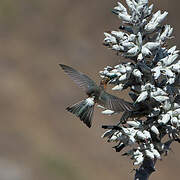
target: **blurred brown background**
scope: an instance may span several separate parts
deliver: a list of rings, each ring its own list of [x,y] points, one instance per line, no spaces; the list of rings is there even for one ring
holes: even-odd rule
[[[66,0],[0,0],[0,116],[0,180],[98,180],[133,179],[133,173],[129,171],[133,169],[132,161],[125,157],[121,157],[121,153],[115,153],[111,146],[114,144],[107,144],[100,137],[103,132],[101,128],[101,124],[107,124],[120,118],[116,117],[109,118],[102,115],[98,109],[95,113],[94,124],[91,129],[86,128],[76,117],[65,111],[66,106],[74,103],[84,97],[83,93],[63,72],[58,66],[58,63],[64,63],[88,74],[97,81],[99,80],[98,71],[103,69],[107,65],[116,65],[120,60],[114,53],[102,46],[103,34],[105,30],[117,29],[121,22],[114,15],[110,13],[116,2],[115,0],[105,0],[101,1],[93,0],[78,0],[74,1]],[[180,146],[174,143],[172,152],[160,162],[157,163],[157,172],[153,174],[152,179],[165,180],[173,179],[178,180],[180,161]],[[178,38],[170,42],[176,44],[180,49],[179,39],[180,23],[179,19],[180,15],[179,6],[180,2],[177,0],[170,1],[166,0],[161,0],[157,1],[153,0],[156,9],[168,10],[169,14],[167,22],[175,28],[174,35]]]

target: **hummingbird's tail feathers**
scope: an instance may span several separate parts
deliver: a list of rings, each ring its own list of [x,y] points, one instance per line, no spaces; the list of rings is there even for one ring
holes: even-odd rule
[[[88,98],[75,104],[66,108],[68,111],[74,114],[78,117],[79,117],[82,122],[83,120],[83,124],[84,123],[90,128],[92,124],[92,120],[94,109],[94,104],[95,104],[93,100],[93,98]]]

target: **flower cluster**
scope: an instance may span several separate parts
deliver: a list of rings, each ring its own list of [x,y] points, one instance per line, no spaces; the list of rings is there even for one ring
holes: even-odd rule
[[[110,79],[109,83],[113,85],[112,91],[113,90],[121,91],[125,89],[130,88],[129,96],[131,97],[133,105],[133,110],[131,111],[124,112],[118,124],[116,125],[105,125],[102,127],[108,130],[102,135],[103,138],[107,138],[109,142],[117,142],[115,148],[117,152],[130,145],[131,149],[122,155],[130,156],[134,161],[134,165],[142,164],[145,158],[148,158],[155,161],[162,158],[162,154],[166,154],[170,150],[170,146],[173,141],[180,141],[179,137],[180,127],[180,60],[178,60],[179,50],[176,50],[176,46],[168,48],[166,42],[168,40],[172,38],[173,28],[169,25],[164,25],[162,24],[168,13],[159,11],[152,14],[153,6],[148,4],[148,0],[126,0],[126,2],[128,9],[119,2],[112,12],[116,14],[122,21],[123,25],[120,26],[119,29],[104,33],[105,37],[104,41],[104,45],[110,48],[118,54],[129,60],[124,63],[119,64],[114,67],[109,66],[105,67],[103,71],[99,71],[102,78],[106,77]],[[110,110],[104,110],[102,113],[110,115],[115,113]]]

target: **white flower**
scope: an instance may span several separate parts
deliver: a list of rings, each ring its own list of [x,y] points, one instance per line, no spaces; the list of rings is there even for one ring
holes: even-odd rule
[[[136,56],[137,55],[139,51],[139,47],[137,46],[134,47],[127,51],[127,54],[132,56]]]
[[[174,109],[180,108],[180,104],[176,103],[173,104]]]
[[[135,162],[132,164],[137,165],[138,165],[142,163],[144,159],[143,155],[139,155],[135,157]]]
[[[117,69],[113,69],[113,70],[110,72],[115,74],[119,72],[118,71]]]
[[[118,3],[118,7],[117,5],[114,9],[119,11],[120,12],[124,14],[127,14],[127,11],[125,7],[119,2]]]
[[[142,132],[138,130],[136,134],[138,138],[143,140],[147,139],[146,135]]]
[[[117,42],[115,37],[110,34],[105,32],[105,34],[104,32],[105,37],[104,41],[107,43],[111,43],[116,44]]]
[[[122,84],[118,84],[120,85],[116,85],[116,86],[111,89],[113,90],[119,90],[119,91],[123,90],[124,85]]]
[[[169,99],[169,97],[167,96],[153,96],[153,97],[156,101],[160,102],[160,103],[165,101]]]
[[[127,41],[123,42],[120,44],[126,48],[131,49],[131,48],[136,46],[135,45],[133,42],[132,42]]]
[[[102,138],[109,137],[107,136],[112,135],[112,130],[108,130],[104,133],[103,134],[101,137]]]
[[[179,122],[177,117],[172,117],[171,120],[171,124],[178,124]]]
[[[137,69],[134,69],[132,73],[134,76],[139,78],[140,79],[141,79],[143,74]]]
[[[169,111],[171,109],[171,105],[170,101],[165,101],[163,107],[163,108],[165,111]]]
[[[143,42],[142,38],[142,34],[139,32],[138,31],[137,38],[137,42],[138,46],[142,47],[142,42]]]
[[[169,84],[174,84],[175,82],[175,77],[171,77],[173,78],[169,78],[167,82]]]
[[[147,16],[151,14],[153,9],[153,6],[155,5],[151,4],[148,9],[146,14]]]
[[[136,142],[136,138],[135,140],[134,136],[129,136],[129,139],[128,144],[131,145],[135,144]]]
[[[157,151],[159,150],[157,150],[153,148],[154,149],[151,149],[152,152],[157,159],[161,159],[161,156],[159,152]]]
[[[127,65],[126,68],[126,72],[131,72],[133,70],[131,66]]]
[[[174,72],[180,73],[180,62],[178,61],[177,63],[170,66],[171,70]]]
[[[161,134],[159,132],[159,131],[155,125],[154,124],[151,128],[151,131],[155,133],[157,135]]]
[[[173,116],[178,116],[180,113],[180,108],[177,109],[173,111]]]
[[[158,79],[160,77],[162,68],[161,66],[157,66],[151,70],[153,74],[155,79]]]
[[[164,13],[157,17],[156,22],[158,22],[158,24],[162,23],[168,14],[169,13],[165,11]]]
[[[126,73],[126,67],[123,65],[119,65],[118,67],[118,71],[123,74]]]
[[[139,53],[137,60],[140,61],[144,59],[142,58],[144,58],[142,53]]]
[[[166,39],[170,37],[173,31],[173,27],[172,29],[170,25],[165,25],[165,29],[163,33],[160,35],[160,39],[161,41],[165,41]]]
[[[143,46],[141,50],[141,51],[144,56],[148,56],[152,55],[151,51],[147,48],[144,46]]]
[[[146,137],[146,139],[151,139],[151,135],[150,135],[149,131],[145,130],[143,132]]]
[[[125,35],[125,33],[120,31],[111,31],[111,34],[121,39],[123,39]]]
[[[126,2],[131,12],[133,12],[135,9],[135,4],[137,7],[137,3],[135,1],[127,0],[126,1]]]
[[[120,13],[119,12],[118,17],[124,21],[125,21],[129,23],[131,23],[132,18],[131,17],[131,16],[127,14]]]
[[[120,76],[119,81],[123,81],[127,79],[127,74],[122,74],[124,75]]]
[[[176,46],[171,47],[168,51],[168,54],[174,54],[175,50],[176,50]]]
[[[157,49],[160,45],[160,43],[158,42],[149,42],[145,44],[144,47],[145,47],[152,51],[153,50]]]
[[[154,89],[154,90],[155,91],[151,92],[151,96],[153,97],[158,96],[166,96],[168,94],[166,92],[159,88],[158,88]]]
[[[153,160],[154,158],[154,153],[149,150],[145,150],[145,152],[146,156]]]
[[[171,54],[173,55],[166,56],[165,58],[161,59],[161,63],[162,61],[164,65],[167,66],[171,65],[178,57],[180,55],[176,54]]]
[[[145,91],[141,93],[137,99],[136,102],[140,102],[145,100],[145,98],[146,100],[148,96],[148,92],[146,91]]]
[[[157,117],[160,113],[160,108],[153,108],[152,112],[147,116],[149,117]]]
[[[167,124],[169,121],[171,117],[168,113],[163,115],[162,114],[162,119],[159,119],[158,122],[160,124]]]
[[[136,35],[134,34],[130,34],[128,37],[128,41],[131,42],[135,41]]]
[[[114,114],[114,111],[110,110],[106,110],[102,111],[102,114],[106,115],[110,115]]]
[[[145,26],[145,30],[148,32],[152,32],[157,28],[158,24],[157,22],[154,23],[150,22]]]
[[[121,51],[125,50],[124,49],[124,47],[122,46],[120,46],[117,44],[113,45],[112,46],[112,50]]]
[[[127,124],[133,127],[138,128],[140,127],[141,123],[137,121],[127,121]]]

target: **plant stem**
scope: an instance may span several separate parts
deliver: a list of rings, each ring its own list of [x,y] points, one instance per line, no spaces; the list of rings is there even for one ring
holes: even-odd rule
[[[140,168],[136,170],[136,172],[134,180],[148,180],[150,176],[155,170],[155,163],[157,162],[150,159],[146,158],[143,162],[143,163],[140,167]]]

